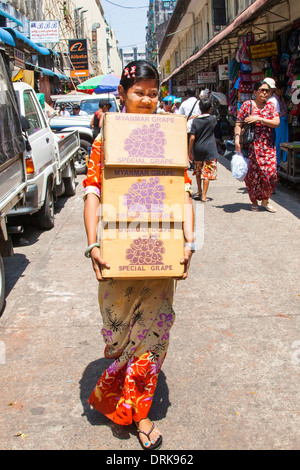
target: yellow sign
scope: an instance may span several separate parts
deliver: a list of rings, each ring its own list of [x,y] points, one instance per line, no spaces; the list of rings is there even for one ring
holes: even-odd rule
[[[166,60],[166,73],[169,74],[170,72],[170,60]]]
[[[270,42],[259,44],[254,45],[250,45],[251,60],[252,59],[257,59],[270,57],[278,55],[278,48],[277,43],[275,40],[274,42]]]

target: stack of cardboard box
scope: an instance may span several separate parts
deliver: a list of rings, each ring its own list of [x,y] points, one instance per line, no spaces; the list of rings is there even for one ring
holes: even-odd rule
[[[182,277],[184,269],[180,262],[183,255],[183,230],[185,191],[184,172],[187,165],[187,146],[186,117],[174,115],[106,113],[103,129],[104,151],[104,159],[102,163],[100,236],[102,257],[109,263],[110,269],[103,269],[103,278],[127,279],[151,278]]]

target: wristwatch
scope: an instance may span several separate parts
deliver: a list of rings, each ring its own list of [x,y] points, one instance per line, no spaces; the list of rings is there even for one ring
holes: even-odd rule
[[[186,242],[184,245],[185,248],[189,248],[192,252],[195,252],[195,243],[193,242]]]

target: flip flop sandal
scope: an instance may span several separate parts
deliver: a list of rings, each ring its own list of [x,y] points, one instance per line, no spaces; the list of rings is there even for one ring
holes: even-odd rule
[[[144,450],[153,450],[158,449],[161,447],[162,443],[162,436],[160,435],[156,441],[150,445],[148,446],[144,445],[141,439],[140,440],[140,436],[138,436],[139,441],[141,445]],[[155,424],[153,423],[152,422],[152,426],[149,432],[147,433],[138,429],[137,427],[137,430],[138,434],[143,434],[147,437],[149,442],[151,442],[150,435],[154,428],[155,428]],[[136,422],[135,425],[137,426]]]
[[[259,207],[254,205],[251,206],[251,211],[258,212],[259,211]]]
[[[202,193],[197,192],[194,196],[193,199],[196,200],[201,200],[202,196]]]
[[[266,205],[261,204],[261,207],[268,211],[268,212],[275,213],[276,213],[276,209],[274,208],[269,204],[265,206]]]

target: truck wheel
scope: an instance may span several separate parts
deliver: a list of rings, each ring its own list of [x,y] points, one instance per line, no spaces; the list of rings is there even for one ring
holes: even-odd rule
[[[51,230],[54,226],[54,195],[52,190],[51,187],[48,182],[44,204],[38,213],[38,224],[41,229]]]
[[[75,163],[76,173],[79,174],[85,174],[87,170],[86,163],[86,157],[88,156],[88,152],[87,148],[92,146],[92,144],[85,140],[80,139],[80,148],[75,159]]]
[[[69,177],[64,178],[65,193],[63,193],[67,196],[74,196],[76,192],[76,184],[75,180],[76,178],[76,174],[75,169],[73,164],[71,164],[71,176]]]
[[[5,276],[3,259],[1,255],[0,256],[0,316],[1,314],[4,306],[5,296]]]

